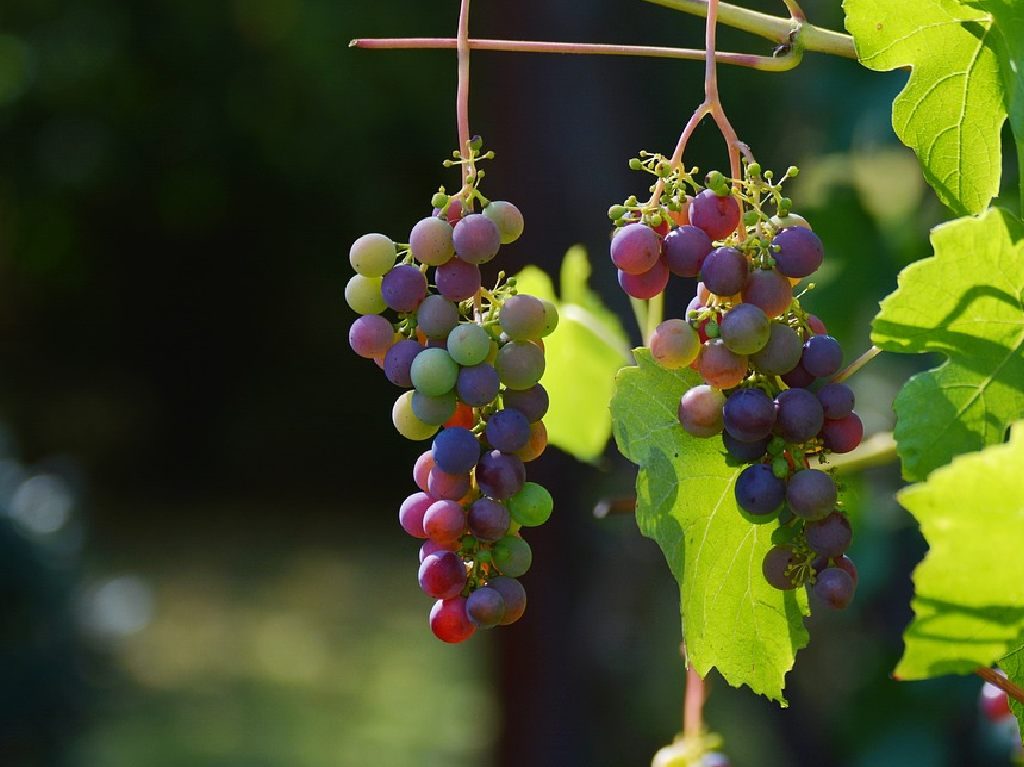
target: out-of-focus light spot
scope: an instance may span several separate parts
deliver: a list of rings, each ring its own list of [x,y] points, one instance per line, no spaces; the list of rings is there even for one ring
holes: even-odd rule
[[[40,474],[28,478],[16,489],[11,500],[11,516],[31,533],[42,535],[55,533],[65,525],[70,517],[73,504],[73,497],[69,489],[61,479],[53,475]]]
[[[0,105],[10,104],[23,94],[28,85],[31,71],[31,54],[27,46],[15,37],[8,35],[0,35]]]
[[[132,575],[127,575],[111,579],[98,586],[85,597],[82,614],[85,627],[89,632],[99,637],[116,638],[132,635],[140,631],[147,626],[152,618],[154,605],[152,591],[142,578]]]

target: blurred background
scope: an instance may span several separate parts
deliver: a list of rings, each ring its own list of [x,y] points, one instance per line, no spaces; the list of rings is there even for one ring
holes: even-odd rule
[[[394,387],[346,345],[351,314],[342,300],[349,242],[368,230],[403,238],[439,185],[457,182],[439,163],[454,147],[455,54],[443,51],[364,51],[347,48],[350,37],[453,35],[456,1],[234,0],[6,0],[0,8],[0,371],[0,763],[5,767],[322,767],[339,765],[547,767],[642,765],[679,730],[682,693],[677,590],[660,553],[626,514],[595,520],[595,503],[630,491],[634,473],[610,446],[597,465],[585,466],[551,448],[530,472],[556,496],[556,516],[532,536],[536,565],[524,579],[531,605],[520,624],[445,647],[426,628],[430,602],[416,586],[417,546],[395,524],[421,446],[403,441],[389,424]],[[909,617],[910,571],[925,549],[912,520],[892,502],[899,472],[887,466],[849,482],[861,587],[851,610],[813,619],[812,640],[790,677],[786,710],[713,677],[706,715],[737,767],[1009,765],[1012,737],[979,715],[977,678],[900,685],[888,679]],[[641,149],[668,152],[703,92],[700,63],[479,53],[473,56],[472,126],[496,152],[484,193],[516,202],[526,215],[526,234],[501,254],[508,272],[532,262],[554,274],[567,247],[582,242],[593,256],[594,285],[631,326],[607,256],[607,206],[645,188],[626,162]],[[903,264],[928,255],[927,229],[947,216],[922,181],[914,159],[891,135],[889,107],[905,76],[872,74],[852,62],[811,54],[793,73],[720,72],[726,109],[764,167],[802,167],[791,196],[827,244],[827,267],[805,304],[822,317],[852,357],[867,347],[868,322]],[[476,0],[472,28],[481,37],[700,45],[702,21],[636,0]],[[882,358],[853,379],[869,431],[891,429],[890,403],[901,382],[925,360]],[[687,157],[704,168],[726,164],[718,135],[703,127]],[[843,24],[838,0],[807,1],[811,20],[838,29]],[[722,47],[767,53],[769,44],[723,28]],[[680,315],[693,286],[679,286],[668,311]],[[782,3],[749,1],[746,6],[783,14]]]

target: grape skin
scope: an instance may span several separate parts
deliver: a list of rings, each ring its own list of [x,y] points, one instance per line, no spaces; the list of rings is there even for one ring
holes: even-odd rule
[[[513,578],[517,578],[529,570],[532,563],[532,552],[530,546],[521,538],[514,536],[505,536],[495,543],[492,550],[493,561],[500,573]]]
[[[516,452],[516,456],[520,458],[524,463],[532,461],[541,456],[547,447],[548,441],[548,436],[546,428],[541,420],[531,424],[531,431],[530,438],[526,446],[522,449]]]
[[[480,446],[474,434],[466,428],[460,427],[450,427],[444,429],[435,437],[432,447],[432,452],[436,465],[451,474],[465,474],[474,468],[480,457]]]
[[[431,609],[429,621],[431,630],[438,638],[447,643],[458,643],[464,641],[472,636],[476,629],[468,617],[466,610],[466,599],[461,596],[446,600],[438,600]]]
[[[410,369],[410,379],[415,389],[423,394],[434,396],[441,396],[453,390],[459,373],[459,367],[446,350],[438,348],[428,348],[419,353],[412,362]]]
[[[855,403],[854,393],[845,383],[828,383],[817,392],[817,397],[822,406],[825,419],[836,420],[849,416],[853,411]]]
[[[834,511],[821,520],[810,522],[805,525],[805,537],[809,546],[819,555],[834,558],[841,556],[849,546],[852,540],[852,529],[846,516],[840,512]]]
[[[640,275],[651,270],[658,261],[661,254],[661,240],[651,228],[642,223],[631,223],[617,230],[613,236],[610,248],[611,260],[620,271],[629,275]]]
[[[760,308],[748,303],[740,303],[724,314],[720,323],[720,336],[728,349],[737,354],[749,355],[757,352],[765,346],[769,338],[771,329],[768,318]]]
[[[792,388],[806,388],[810,386],[815,382],[816,378],[805,370],[802,364],[798,363],[791,371],[781,376],[786,385]]]
[[[409,238],[410,250],[414,258],[421,263],[431,266],[439,266],[447,262],[453,257],[455,252],[452,237],[452,227],[446,222],[431,215],[415,223],[410,233]]]
[[[411,537],[423,539],[428,537],[423,527],[423,518],[428,508],[435,501],[425,492],[411,494],[404,500],[399,509],[399,522],[402,527]]]
[[[416,267],[410,264],[399,264],[384,275],[381,285],[381,293],[384,301],[388,307],[399,313],[414,312],[425,297],[428,289],[425,275]]]
[[[429,596],[440,599],[447,599],[457,596],[465,586],[467,581],[467,575],[465,566],[461,558],[453,552],[443,551],[425,557],[419,568],[418,578],[421,589]]]
[[[823,411],[815,395],[805,389],[794,388],[780,392],[776,398],[778,414],[776,425],[776,433],[791,443],[803,443],[815,437],[821,429],[824,421]]]
[[[485,586],[477,589],[471,593],[467,599],[466,609],[470,621],[479,628],[488,628],[499,624],[504,616],[505,608],[503,596],[497,590]]]
[[[480,270],[478,266],[456,257],[436,268],[435,279],[438,291],[444,297],[452,301],[462,301],[473,297],[482,286]]]
[[[506,335],[513,340],[522,341],[539,339],[544,333],[547,320],[544,304],[538,299],[530,295],[520,294],[507,298],[501,308],[499,322]]]
[[[842,362],[842,350],[837,340],[829,335],[814,335],[805,342],[801,363],[806,371],[816,377],[822,378],[832,376],[840,369]]]
[[[524,414],[530,423],[538,422],[547,413],[549,406],[549,397],[545,388],[538,383],[528,389],[522,390],[503,390],[502,395],[502,401],[505,407],[517,409]]]
[[[683,277],[692,278],[697,276],[706,257],[713,249],[712,241],[703,230],[691,225],[685,225],[671,230],[663,241],[663,249],[667,266],[672,273]]]
[[[799,334],[789,326],[778,322],[772,322],[770,328],[768,340],[763,348],[750,356],[750,361],[758,371],[767,375],[784,375],[790,373],[799,363],[803,350],[803,343]]]
[[[618,281],[622,289],[631,297],[643,300],[650,299],[664,291],[668,283],[669,271],[664,261],[660,259],[655,261],[653,265],[648,271],[635,275],[619,270],[618,275]]]
[[[505,613],[498,625],[509,625],[520,619],[526,608],[526,593],[520,582],[512,577],[504,576],[497,576],[488,581],[487,586],[497,591],[502,595],[505,606]]]
[[[678,319],[670,319],[659,324],[649,339],[649,348],[654,359],[662,367],[669,370],[676,370],[690,365],[696,358],[700,350],[700,341],[697,332],[685,321]]]
[[[752,463],[760,460],[766,452],[770,440],[767,436],[761,439],[749,442],[738,440],[727,431],[722,430],[722,437],[723,445],[731,457],[744,463]]]
[[[467,518],[470,531],[478,540],[485,542],[491,542],[499,540],[507,533],[511,520],[509,512],[506,506],[490,498],[479,498],[470,507]]]
[[[497,450],[485,452],[477,465],[475,476],[481,491],[486,495],[502,501],[520,491],[525,481],[525,468],[521,459],[516,455],[510,455]]]
[[[735,230],[740,222],[740,209],[736,199],[730,195],[719,196],[709,189],[705,189],[694,197],[689,208],[689,219],[691,224],[701,229],[713,240],[720,240],[725,238]]]
[[[456,305],[442,296],[436,294],[427,296],[421,303],[417,310],[417,327],[430,339],[442,339],[446,338],[459,321],[459,314]],[[440,221],[443,226],[448,226]]]
[[[413,472],[413,478],[416,485],[422,492],[427,492],[427,483],[430,470],[434,467],[433,457],[430,450],[427,450],[418,457],[414,465]]]
[[[518,208],[509,201],[491,201],[481,212],[495,223],[500,233],[500,244],[506,245],[516,241],[522,234],[524,230],[524,217]]]
[[[539,347],[529,342],[519,342],[513,341],[502,346],[498,353],[495,364],[501,380],[507,388],[517,390],[526,390],[538,383],[543,374],[545,366],[544,353]]]
[[[681,424],[688,433],[696,437],[703,438],[711,437],[721,432],[723,427],[723,407],[726,401],[723,392],[706,384],[702,384],[691,388],[682,395],[678,410],[678,417]]]
[[[470,367],[484,362],[490,352],[491,344],[491,338],[484,328],[474,323],[463,323],[452,329],[447,338],[447,352],[458,365]]]
[[[768,437],[776,420],[775,404],[763,390],[750,388],[733,393],[726,401],[723,410],[723,424],[726,431],[738,440],[745,442],[753,442]]]
[[[727,348],[721,339],[712,339],[703,345],[697,361],[698,371],[707,383],[720,389],[730,389],[740,384],[747,377],[748,360],[746,356],[735,354]]]
[[[501,242],[501,236],[497,225],[488,217],[479,213],[470,213],[457,222],[453,230],[453,242],[456,254],[458,258],[468,263],[477,265],[489,262],[497,255]]]
[[[785,482],[773,475],[771,467],[766,464],[755,464],[744,469],[737,479],[735,486],[735,495],[738,506],[750,514],[761,516],[773,513],[782,503],[785,497]]]
[[[823,518],[833,510],[837,499],[837,491],[835,483],[828,473],[815,469],[806,469],[797,472],[791,477],[787,485],[786,498],[790,508],[798,516],[806,520],[815,520]]]
[[[356,273],[347,283],[344,292],[345,299],[350,308],[358,314],[363,315],[381,314],[387,307],[381,292],[381,285],[382,281],[380,277],[367,277]]]
[[[730,296],[741,293],[747,279],[748,271],[748,265],[746,257],[737,249],[727,246],[718,248],[708,255],[701,268],[700,277],[706,286],[713,294],[721,296]]]
[[[428,495],[437,500],[448,500],[457,501],[466,496],[470,489],[470,478],[468,474],[450,474],[435,466],[428,475]]]
[[[459,371],[456,382],[456,391],[459,399],[464,403],[472,407],[483,407],[492,402],[497,396],[500,389],[500,381],[498,373],[493,366],[485,363],[467,367],[462,367]]]
[[[823,260],[823,246],[816,234],[809,229],[797,226],[785,229],[777,234],[772,242],[773,249],[778,248],[774,255],[776,266],[780,273],[788,277],[797,278],[807,277],[819,268]]]
[[[525,527],[529,527],[542,525],[549,519],[553,509],[553,499],[546,489],[534,482],[526,482],[520,491],[509,498],[508,503],[509,511],[513,520],[518,524]]]
[[[423,517],[423,527],[429,538],[440,543],[452,543],[458,540],[465,531],[466,527],[465,515],[460,504],[450,500],[437,500],[428,507]]]
[[[788,590],[795,589],[798,585],[786,571],[795,561],[795,550],[789,545],[778,545],[769,550],[762,561],[762,572],[765,579],[770,585],[779,590]]]
[[[369,314],[358,317],[350,327],[348,336],[350,345],[354,352],[361,357],[371,359],[385,354],[392,344],[395,335],[393,327],[389,321],[380,315]]]
[[[748,275],[746,283],[742,291],[742,298],[744,302],[757,306],[769,317],[775,317],[788,311],[793,299],[791,286],[788,280],[775,270],[763,270],[757,269]]]
[[[376,278],[381,277],[391,269],[394,263],[396,256],[395,244],[391,239],[381,233],[370,233],[361,236],[355,240],[350,248],[349,255],[350,264],[357,273],[365,277]]]
[[[413,386],[411,375],[411,368],[415,358],[425,349],[417,341],[410,339],[403,339],[394,344],[387,352],[384,359],[384,369],[385,375],[391,383],[404,388],[409,388]]]
[[[825,421],[821,430],[824,446],[831,451],[838,453],[846,453],[855,449],[860,443],[863,437],[863,425],[858,415],[854,412],[844,418]]]
[[[830,567],[823,570],[816,576],[816,580],[812,589],[813,594],[819,602],[837,610],[846,608],[854,597],[855,585],[850,575],[844,570],[834,567]]]
[[[405,438],[414,441],[426,440],[433,436],[438,430],[437,426],[425,423],[416,416],[412,408],[412,400],[413,392],[407,390],[396,401],[392,409],[392,420],[397,431]]]
[[[442,395],[434,396],[426,395],[419,391],[414,391],[411,402],[414,414],[424,423],[440,427],[454,415],[457,403],[454,392],[448,392]]]
[[[485,430],[485,437],[491,446],[505,453],[514,453],[526,445],[530,435],[530,421],[518,410],[506,408],[495,413],[488,418]]]

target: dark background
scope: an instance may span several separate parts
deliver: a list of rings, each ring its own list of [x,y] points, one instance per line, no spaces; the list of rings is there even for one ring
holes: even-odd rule
[[[356,36],[452,36],[457,2],[306,0],[6,0],[0,10],[0,414],[7,427],[0,493],[0,765],[318,767],[322,765],[641,765],[678,730],[682,683],[676,590],[659,551],[625,515],[598,522],[590,511],[601,497],[630,491],[632,472],[611,446],[597,467],[583,466],[552,448],[530,471],[554,493],[559,513],[533,537],[536,565],[525,581],[532,602],[522,623],[455,648],[441,646],[426,629],[428,602],[415,586],[416,547],[394,524],[420,446],[402,441],[388,422],[395,391],[374,366],[349,352],[345,334],[353,316],[342,300],[349,242],[367,230],[403,238],[439,185],[457,182],[439,163],[455,147],[455,65],[451,51],[353,51],[346,42]],[[891,500],[899,473],[883,467],[849,483],[862,585],[854,608],[812,620],[813,640],[790,677],[787,710],[713,679],[707,717],[736,765],[948,766],[1009,763],[1006,735],[980,720],[975,678],[900,685],[888,679],[909,614],[910,571],[925,549],[911,521]],[[473,56],[472,126],[499,155],[488,171],[486,194],[515,201],[527,216],[526,234],[502,254],[508,272],[533,262],[554,273],[566,248],[582,241],[594,257],[594,284],[628,323],[628,307],[605,256],[608,206],[644,189],[626,161],[641,149],[667,151],[703,93],[700,63],[479,53]],[[850,61],[810,54],[796,71],[779,75],[722,69],[722,96],[737,128],[765,167],[802,166],[792,197],[826,242],[828,265],[807,302],[854,356],[866,347],[869,320],[903,264],[927,254],[927,229],[946,216],[891,133],[888,107],[905,76],[872,74]],[[473,34],[488,37],[700,45],[702,21],[634,0],[476,0]],[[890,399],[918,360],[882,359],[856,378],[868,430],[891,428]],[[704,127],[691,144],[687,160],[708,168],[727,161],[719,137]],[[841,29],[839,2],[806,2],[814,22]],[[723,48],[768,52],[769,43],[722,29]],[[688,297],[679,293],[668,306],[678,316]],[[744,3],[781,14],[782,3]]]

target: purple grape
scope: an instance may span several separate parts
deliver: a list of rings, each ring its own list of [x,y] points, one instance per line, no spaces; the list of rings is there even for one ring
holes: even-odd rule
[[[427,294],[427,283],[425,275],[416,267],[410,264],[398,264],[384,275],[381,286],[381,292],[385,302],[389,308],[402,313],[415,311]]]
[[[766,452],[770,440],[768,436],[758,440],[747,442],[736,439],[727,431],[722,431],[722,438],[724,447],[733,458],[744,463],[752,463],[760,460]]]
[[[465,531],[466,525],[465,514],[459,502],[448,500],[437,500],[428,507],[423,518],[423,524],[424,530],[429,538],[443,544],[453,543],[459,539]]]
[[[403,339],[394,344],[387,352],[384,359],[384,371],[386,376],[391,383],[404,388],[412,388],[411,370],[412,364],[416,356],[425,349],[417,341],[410,339]]]
[[[461,558],[453,552],[444,551],[431,554],[424,559],[420,566],[418,576],[421,589],[429,596],[441,599],[447,599],[457,596],[465,586],[467,581],[467,574],[465,566]]]
[[[348,336],[350,345],[357,355],[364,358],[371,359],[385,354],[392,344],[394,336],[394,328],[388,320],[380,315],[369,314],[358,317],[350,327]]]
[[[799,363],[790,371],[780,377],[790,388],[806,388],[810,386],[815,382],[816,378],[804,369],[803,365]]]
[[[453,241],[455,252],[458,258],[468,263],[477,265],[485,263],[494,258],[498,252],[501,242],[501,235],[497,225],[488,217],[479,213],[472,213],[463,217],[455,226],[453,232]]]
[[[768,437],[776,420],[775,404],[765,392],[759,389],[747,388],[733,393],[726,401],[723,410],[723,424],[726,431],[739,441],[752,442]]]
[[[522,460],[518,456],[502,453],[497,449],[484,453],[476,467],[476,479],[481,491],[486,495],[494,499],[503,500],[510,497],[520,491],[525,481],[525,468]]]
[[[854,412],[844,418],[833,420],[826,420],[822,426],[821,433],[825,448],[837,453],[846,453],[855,449],[860,443],[863,437],[863,425],[858,415]]]
[[[505,505],[490,498],[478,498],[470,507],[467,518],[470,532],[482,542],[494,542],[506,535],[511,521],[510,513]]]
[[[768,318],[760,308],[748,303],[739,303],[724,314],[719,324],[720,336],[727,347],[735,353],[748,355],[760,351],[766,344],[770,335],[771,328]]]
[[[482,285],[479,267],[456,257],[436,268],[435,279],[439,293],[449,300],[458,302],[472,298]]]
[[[788,442],[795,443],[803,443],[815,437],[821,429],[824,419],[821,406],[814,394],[805,389],[795,388],[780,392],[776,399],[778,413],[775,428],[776,433]]]
[[[711,385],[720,389],[730,389],[738,385],[746,378],[748,369],[748,359],[746,355],[739,355],[729,350],[721,339],[710,340],[702,346],[697,362],[698,371],[704,380]]]
[[[681,424],[686,431],[693,436],[704,438],[710,437],[720,433],[723,427],[723,407],[726,401],[725,396],[721,391],[706,384],[702,384],[691,388],[682,395],[678,409],[678,417]]]
[[[424,492],[409,495],[401,505],[399,511],[399,522],[406,533],[415,538],[426,538],[427,535],[423,527],[423,521],[426,511],[435,500]]]
[[[651,270],[658,261],[661,253],[661,240],[653,229],[642,223],[631,223],[614,232],[610,248],[611,260],[620,271],[628,275],[641,275]]]
[[[445,263],[453,257],[454,251],[451,226],[443,220],[430,216],[421,220],[414,225],[409,236],[409,243],[411,252],[414,258],[421,263],[433,266],[439,266]]]
[[[419,562],[422,563],[426,557],[437,552],[450,551],[454,551],[457,544],[442,544],[428,539],[421,545],[419,553]]]
[[[471,367],[462,367],[459,371],[456,383],[456,391],[459,400],[471,407],[484,407],[493,401],[498,395],[500,388],[500,381],[497,370],[491,365],[485,362]]]
[[[764,347],[750,356],[750,361],[758,371],[766,375],[782,375],[790,373],[798,364],[803,351],[803,343],[799,333],[787,325],[777,322],[771,322],[768,340]]]
[[[618,280],[621,288],[631,297],[644,300],[649,299],[663,292],[667,286],[669,277],[669,271],[664,261],[660,259],[655,261],[652,267],[647,271],[637,275],[633,275],[619,270],[618,275]]]
[[[692,278],[697,276],[706,257],[713,249],[712,241],[702,229],[691,225],[686,225],[674,229],[666,235],[663,244],[666,263],[670,271],[679,276]]]
[[[770,585],[779,590],[793,590],[798,585],[787,571],[791,565],[796,564],[795,551],[790,545],[780,545],[774,547],[767,552],[762,563],[762,572],[765,579]]]
[[[743,301],[759,307],[769,317],[774,317],[785,313],[789,308],[792,302],[792,286],[786,278],[774,270],[767,270],[755,269],[748,277],[742,292]]]
[[[506,576],[497,576],[488,581],[487,586],[497,591],[502,595],[505,606],[505,613],[498,625],[509,625],[517,621],[523,614],[526,608],[526,593],[520,582],[514,578]]]
[[[815,598],[822,603],[833,609],[844,609],[849,605],[853,598],[855,590],[855,584],[849,573],[842,569],[835,567],[828,567],[819,573],[811,590]]]
[[[770,466],[762,463],[750,466],[742,471],[736,481],[735,488],[735,495],[738,505],[749,514],[761,516],[773,513],[782,503],[785,497],[786,486],[784,481],[774,476]]]
[[[484,586],[477,589],[471,593],[467,599],[466,610],[471,622],[479,628],[488,628],[499,624],[504,616],[505,608],[503,596],[495,589]]]
[[[547,412],[549,407],[549,396],[544,387],[539,383],[528,389],[522,390],[513,390],[507,389],[502,392],[502,402],[506,408],[513,408],[523,413],[531,423],[541,420]]]
[[[530,342],[520,342],[512,341],[501,347],[495,361],[495,366],[502,382],[508,389],[521,390],[529,389],[539,381],[543,374],[545,367],[544,353],[540,347]]]
[[[439,295],[428,295],[417,308],[417,327],[430,339],[446,339],[449,333],[455,328],[459,321],[459,314],[458,309],[454,303]],[[437,219],[426,219],[436,221],[447,228],[447,225]]]
[[[414,482],[421,491],[427,492],[428,488],[427,482],[428,482],[429,473],[434,467],[433,457],[430,450],[427,450],[418,457],[414,465],[413,472]]]
[[[740,221],[740,208],[735,198],[730,195],[719,196],[709,189],[705,189],[694,197],[689,207],[689,219],[691,224],[701,229],[713,240],[720,240],[729,236],[737,227]]]
[[[748,273],[748,265],[746,257],[737,248],[727,247],[719,247],[711,252],[704,261],[700,273],[701,279],[710,292],[719,296],[731,296],[741,292],[747,279]]]
[[[824,518],[834,509],[837,498],[837,489],[834,481],[828,473],[815,469],[805,469],[797,472],[789,478],[786,493],[786,498],[790,508],[796,515],[806,520],[815,520]]]
[[[464,474],[473,469],[480,457],[480,445],[475,435],[469,430],[463,427],[454,426],[443,429],[434,439],[432,446],[432,452],[436,465],[450,474]]]
[[[776,267],[780,273],[788,277],[801,278],[809,276],[820,266],[823,260],[823,249],[821,241],[811,230],[801,227],[791,227],[779,232],[772,241],[773,250],[777,247],[778,251],[774,253]]]
[[[816,377],[828,377],[833,375],[840,369],[842,362],[842,351],[838,341],[830,335],[813,335],[805,342],[801,364],[807,372]]]
[[[531,295],[519,294],[505,300],[501,308],[499,322],[506,335],[513,340],[525,341],[539,339],[544,333],[546,322],[546,316],[544,304],[537,298]]]
[[[437,500],[446,500],[457,501],[463,498],[470,490],[470,478],[468,474],[450,474],[435,466],[428,475],[428,495]]]
[[[842,555],[849,546],[852,540],[852,528],[846,516],[838,511],[834,511],[823,519],[806,523],[804,530],[806,540],[811,549],[821,556],[836,558]]]
[[[828,383],[817,391],[817,397],[823,408],[824,418],[832,420],[837,420],[849,416],[853,411],[855,400],[853,391],[846,385],[842,383]]]
[[[488,442],[491,446],[505,453],[515,453],[526,445],[530,436],[530,422],[519,410],[506,408],[491,415],[486,424],[485,435]]]

